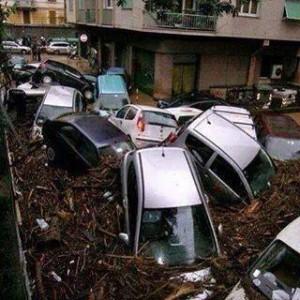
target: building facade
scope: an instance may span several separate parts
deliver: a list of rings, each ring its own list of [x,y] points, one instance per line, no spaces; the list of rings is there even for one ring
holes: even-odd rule
[[[17,0],[15,1],[8,1],[8,5],[16,5],[16,12],[9,17],[8,22],[9,24],[18,25],[61,25],[65,24],[65,4],[64,0]]]
[[[166,9],[154,7],[151,1],[134,0],[128,0],[122,8],[116,5],[117,0],[66,0],[66,7],[67,22],[75,24],[79,33],[86,33],[89,37],[89,46],[97,47],[99,54],[99,61],[103,68],[116,65],[125,67],[132,76],[135,85],[146,92],[158,97],[166,97],[195,89],[204,90],[215,88],[250,85],[256,84],[260,82],[273,82],[277,83],[297,82],[299,78],[298,62],[300,39],[300,2],[295,0],[251,0],[247,3],[241,4],[233,0],[238,12],[234,15],[212,16],[205,15],[200,11],[196,0],[188,0],[176,1],[173,7]]]

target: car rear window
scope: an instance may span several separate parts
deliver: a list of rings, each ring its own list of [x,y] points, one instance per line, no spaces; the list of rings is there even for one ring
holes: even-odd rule
[[[151,125],[161,125],[169,127],[173,127],[175,128],[177,127],[177,123],[175,118],[173,115],[160,112],[152,111],[145,111],[143,112],[144,120],[145,122]]]

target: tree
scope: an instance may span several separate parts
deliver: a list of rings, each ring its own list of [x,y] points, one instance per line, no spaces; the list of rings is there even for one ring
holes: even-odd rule
[[[15,12],[16,8],[15,5],[11,6],[8,6],[7,2],[1,3],[2,1],[0,0],[0,43],[1,42],[3,37],[5,33],[5,26],[8,18],[11,14]]]

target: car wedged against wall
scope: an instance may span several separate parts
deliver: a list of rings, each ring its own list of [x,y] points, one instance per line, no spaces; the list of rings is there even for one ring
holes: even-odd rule
[[[239,124],[235,124],[213,109],[204,112],[198,117],[178,130],[176,140],[171,142],[171,146],[180,146],[189,149],[195,160],[205,188],[213,199],[223,204],[227,204],[233,202],[248,201],[258,196],[259,194],[270,186],[270,181],[275,172],[275,168],[271,159],[263,148],[255,139],[255,138],[239,127]]]
[[[299,232],[300,228],[300,218],[297,218],[280,232],[274,240],[252,265],[243,280],[250,284],[250,289],[255,289],[258,291],[268,299],[272,300],[276,299],[281,300],[296,300],[300,299],[300,236]],[[253,300],[247,295],[248,293],[239,282],[234,288],[226,300]]]
[[[106,118],[102,118],[96,115],[81,113],[79,114],[68,114],[60,117],[52,121],[49,120],[44,124],[42,132],[47,149],[47,156],[50,163],[70,166],[72,168],[84,169],[98,166],[102,156],[111,155],[120,158],[128,151],[135,149],[128,136],[121,131],[109,122]]]

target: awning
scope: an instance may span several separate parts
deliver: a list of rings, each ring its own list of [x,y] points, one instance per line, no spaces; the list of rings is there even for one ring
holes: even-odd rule
[[[288,19],[289,20],[295,20],[300,21],[300,1],[298,0],[286,0],[285,3],[284,14],[284,18]]]

